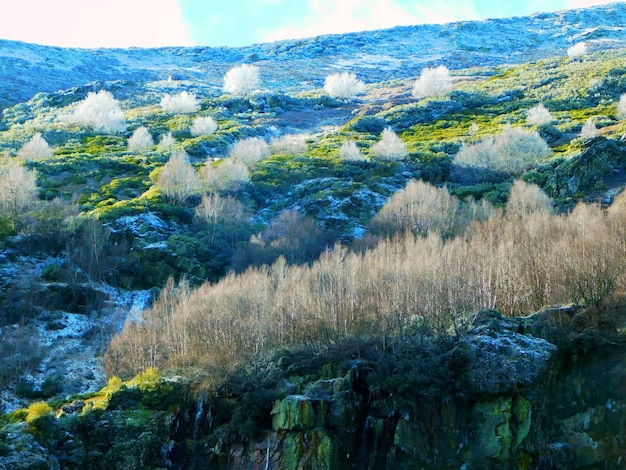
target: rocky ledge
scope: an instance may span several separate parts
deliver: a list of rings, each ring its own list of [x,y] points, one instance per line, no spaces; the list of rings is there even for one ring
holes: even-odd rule
[[[290,469],[371,468],[530,469],[621,468],[626,458],[626,335],[622,332],[623,314],[620,306],[591,310],[572,307],[549,308],[525,318],[506,318],[496,311],[481,311],[469,332],[447,338],[418,331],[401,341],[387,344],[384,350],[370,341],[352,341],[331,347],[327,352],[281,351],[272,358],[232,374],[209,393],[192,392],[193,385],[180,380],[159,378],[149,383],[137,379],[102,393],[107,401],[85,396],[33,420],[16,412],[0,421],[0,468],[173,468]]]

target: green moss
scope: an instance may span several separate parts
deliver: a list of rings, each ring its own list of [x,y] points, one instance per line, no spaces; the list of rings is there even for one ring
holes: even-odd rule
[[[475,424],[475,431],[472,436],[471,448],[475,454],[471,456],[474,461],[479,462],[491,459],[502,461],[506,461],[509,457],[513,440],[513,436],[511,428],[512,404],[512,397],[498,397],[491,401],[482,401],[475,404],[472,414],[472,420]]]
[[[282,444],[282,467],[286,470],[296,470],[301,468],[305,468],[313,470],[325,470],[333,468],[341,468],[339,464],[337,452],[337,446],[331,437],[324,431],[311,431],[304,433],[288,433],[284,438]]]
[[[532,406],[531,402],[522,396],[514,397],[512,405],[512,429],[514,433],[513,449],[516,449],[524,440],[528,436],[532,422]]]

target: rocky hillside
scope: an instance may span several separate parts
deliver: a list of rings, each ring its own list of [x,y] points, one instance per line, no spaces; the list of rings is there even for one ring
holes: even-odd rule
[[[371,343],[355,341],[338,345],[325,352],[305,350],[283,351],[266,361],[239,369],[211,393],[196,394],[182,378],[164,379],[151,370],[126,383],[113,380],[98,393],[77,397],[53,413],[51,407],[33,407],[0,417],[0,468],[23,469],[135,468],[284,469],[407,469],[414,468],[549,469],[622,468],[625,451],[624,419],[626,411],[623,364],[626,352],[626,339],[614,329],[623,323],[623,310],[618,316],[608,307],[600,313],[571,308],[552,308],[523,319],[506,319],[496,312],[486,310],[479,315],[473,329],[462,337],[442,339],[417,334],[408,336],[381,355]],[[593,324],[592,317],[602,318],[602,325]]]
[[[0,468],[12,468],[316,468],[620,468],[625,458],[623,391],[624,324],[623,273],[626,268],[626,151],[624,118],[626,111],[626,4],[619,4],[531,17],[403,28],[257,45],[237,49],[73,50],[0,41],[0,156],[0,414]],[[250,93],[224,93],[223,74],[243,62],[258,66],[262,84]],[[328,73],[348,70],[365,82],[359,96],[333,96],[322,88]],[[446,87],[426,97],[414,92],[424,67],[447,65]]]
[[[90,50],[47,47],[10,41],[0,41],[0,109],[29,99],[39,92],[51,92],[95,81],[125,80],[133,82],[164,80],[171,76],[180,79],[204,82],[215,91],[221,88],[223,75],[232,66],[241,63],[253,63],[263,68],[265,85],[270,88],[287,91],[312,89],[320,86],[328,73],[345,70],[355,72],[368,83],[415,77],[426,66],[445,64],[451,69],[517,64],[557,55],[565,55],[565,51],[577,42],[586,41],[592,50],[625,47],[626,5],[621,2],[605,6],[522,17],[483,21],[401,27],[380,31],[323,36],[310,39],[283,41],[238,48],[220,48],[104,49]]]

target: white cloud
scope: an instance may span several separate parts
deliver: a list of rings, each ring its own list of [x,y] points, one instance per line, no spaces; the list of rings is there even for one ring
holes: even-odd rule
[[[34,43],[70,47],[149,47],[173,45],[191,45],[192,41],[187,34],[180,8],[175,0],[56,0],[52,1],[30,0],[16,0],[2,6],[0,18],[0,38],[19,40]]]
[[[310,12],[304,21],[289,27],[277,30],[266,36],[263,40],[270,41],[292,38],[310,37],[325,34],[330,34],[388,28],[396,26],[430,23],[443,23],[462,19],[469,20],[478,18],[471,4],[460,1],[448,6],[429,7],[416,2],[402,2],[398,0],[308,0]]]
[[[612,3],[614,3],[618,0],[569,0],[568,4],[568,8],[583,8]]]
[[[402,24],[411,24],[418,21],[406,9],[396,4],[395,0],[309,0],[309,7],[310,11],[303,24],[299,24],[272,32],[264,40],[270,41],[289,38],[296,38],[355,31],[369,30],[389,27]]]

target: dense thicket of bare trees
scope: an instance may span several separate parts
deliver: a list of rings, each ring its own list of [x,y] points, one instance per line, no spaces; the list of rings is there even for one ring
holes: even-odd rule
[[[329,344],[348,336],[365,335],[376,337],[384,346],[416,326],[427,326],[439,332],[449,332],[467,325],[480,308],[495,308],[508,315],[527,315],[549,304],[599,301],[612,290],[623,270],[626,257],[626,204],[618,203],[609,212],[598,206],[581,204],[568,214],[554,214],[539,189],[517,182],[508,207],[494,212],[487,220],[476,220],[456,236],[445,238],[435,231],[406,233],[381,240],[376,247],[358,254],[339,245],[326,252],[312,265],[288,265],[282,257],[271,266],[251,268],[241,275],[231,274],[215,285],[206,284],[191,293],[184,282],[177,287],[170,281],[153,308],[144,313],[144,321],[127,323],[123,332],[112,340],[106,356],[108,372],[130,376],[151,365],[165,369],[212,364],[232,365],[247,357],[281,346]]]

